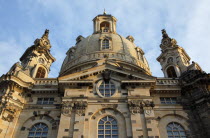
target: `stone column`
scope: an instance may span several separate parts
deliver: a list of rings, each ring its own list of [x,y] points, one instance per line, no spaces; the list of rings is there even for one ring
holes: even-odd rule
[[[62,108],[60,122],[59,126],[58,135],[57,137],[60,138],[67,136],[71,137],[71,134],[68,134],[71,132],[72,124],[74,124],[74,114],[73,110],[74,104],[72,101],[63,101],[62,104]],[[69,131],[66,131],[67,130]]]
[[[140,109],[140,118],[142,123],[143,137],[144,138],[148,138],[148,132],[147,127],[146,120],[144,112],[144,109]]]
[[[140,113],[140,117],[142,128],[143,134],[143,138],[148,138],[148,133],[146,120],[144,112],[144,108],[147,107],[154,107],[154,106],[153,102],[151,102],[147,100],[148,101],[138,100],[132,100],[128,102],[129,108],[131,113],[133,114]]]
[[[79,101],[74,103],[75,107],[74,105],[75,112],[75,116],[74,129],[73,137],[84,137],[85,121],[85,111],[87,107],[87,102],[85,101]]]
[[[85,110],[87,106],[87,102],[85,101],[64,101],[62,104],[62,112],[61,119],[59,127],[58,136],[58,138],[67,137],[73,138],[74,137],[79,137],[83,136],[84,128],[84,118]]]

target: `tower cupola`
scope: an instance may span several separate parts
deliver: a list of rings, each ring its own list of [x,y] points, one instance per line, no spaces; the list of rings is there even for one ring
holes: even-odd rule
[[[104,13],[97,16],[93,19],[94,27],[94,33],[116,33],[116,25],[117,19],[113,16],[111,14],[107,14],[104,10]]]
[[[177,41],[174,39],[169,37],[164,28],[162,31],[162,40],[160,46],[161,50],[161,54],[157,59],[158,62],[160,62],[162,69],[163,72],[165,77],[174,78],[180,77],[182,73],[183,73],[189,70],[201,70],[200,66],[196,63],[194,61],[191,65],[190,62],[190,58],[189,56],[183,48],[178,45],[177,46]]]

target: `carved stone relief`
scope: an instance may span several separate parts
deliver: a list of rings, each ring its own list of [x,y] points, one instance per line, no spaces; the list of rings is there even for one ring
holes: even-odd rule
[[[72,112],[73,111],[77,112],[75,113],[78,114],[80,116],[84,115],[85,114],[85,110],[87,106],[87,102],[85,101],[64,101],[62,104],[62,114],[66,116],[70,116]]]
[[[2,115],[2,119],[9,122],[12,122],[15,117],[16,117],[17,111],[18,113],[21,109],[22,108],[12,103],[8,103],[10,104],[7,104],[5,108],[3,110]]]
[[[128,102],[130,112],[133,114],[140,113],[144,113],[144,110],[150,110],[154,107],[154,103],[151,101],[145,100],[147,101],[141,100],[132,100]],[[146,112],[149,113],[149,111]],[[148,108],[149,107],[151,108]]]

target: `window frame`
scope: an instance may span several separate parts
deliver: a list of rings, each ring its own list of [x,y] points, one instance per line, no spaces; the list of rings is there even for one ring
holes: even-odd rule
[[[49,131],[49,126],[46,124],[42,122],[39,122],[31,126],[31,128],[29,130],[27,138],[35,138],[37,137],[42,138],[47,138]],[[40,136],[36,135],[38,131],[39,134],[40,132]],[[42,136],[44,132],[45,133],[47,134],[44,136]],[[47,128],[47,131],[43,129]],[[30,136],[30,134],[33,134],[33,136]],[[38,127],[35,125],[40,125]],[[42,123],[42,127],[41,125]],[[34,127],[34,131],[33,129]],[[41,132],[40,130],[41,128]]]
[[[104,86],[104,94],[102,94],[100,90],[100,86],[104,83],[106,83],[104,80],[101,80],[97,83],[96,88],[96,92],[97,92],[99,96],[104,98],[104,97],[108,98],[112,97],[117,94],[117,90],[118,90],[117,86],[115,82],[111,80],[109,80],[109,83],[113,84],[113,85],[110,86],[110,84],[108,85],[111,87],[109,91],[110,94],[111,95],[106,97],[105,94],[106,96],[106,91],[107,87],[106,89],[106,84]],[[111,89],[116,89],[114,91],[113,93]],[[114,85],[114,88],[112,86]]]
[[[105,138],[105,136],[110,136],[112,138],[118,138],[119,136],[119,129],[118,122],[116,118],[110,115],[105,115],[107,116],[104,116],[98,120],[97,125],[97,137],[100,138]],[[113,119],[110,122],[109,118]],[[113,135],[113,131],[115,132]],[[101,132],[103,133],[98,133]],[[111,133],[106,133],[109,132]],[[114,129],[113,127],[114,125]],[[99,137],[100,136],[102,137]]]
[[[103,50],[107,50],[111,49],[111,47],[110,40],[106,38],[102,40],[101,49]]]
[[[187,138],[186,131],[184,127],[179,123],[175,122],[171,122],[166,125],[166,130],[168,138],[175,138],[173,137],[182,138]],[[174,125],[172,127],[169,125]],[[176,130],[173,129],[176,128]],[[173,135],[168,135],[171,134]]]
[[[45,78],[46,74],[46,69],[42,67],[38,67],[37,71],[36,72],[35,78]]]
[[[54,104],[55,99],[53,98],[55,97],[38,97],[37,100],[37,104],[40,105],[50,105]]]
[[[180,103],[177,99],[177,97],[160,97],[160,103],[163,104],[180,104]]]

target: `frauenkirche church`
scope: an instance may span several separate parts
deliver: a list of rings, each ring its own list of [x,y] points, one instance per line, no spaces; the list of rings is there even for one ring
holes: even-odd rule
[[[134,44],[134,39],[131,35],[125,38],[117,33],[116,28],[117,19],[111,15],[104,13],[93,18],[93,34],[85,38],[81,35],[76,38],[76,44],[67,51],[65,61],[64,59],[58,78],[48,78],[51,64],[56,60],[50,52],[51,45],[48,38],[49,30],[46,30],[41,38],[35,40],[33,45],[28,48],[20,58],[20,62],[15,63],[8,72],[0,77],[0,138],[210,138],[210,74],[205,73],[196,62],[190,62],[190,57],[183,48],[178,45],[175,39],[171,38],[163,28],[162,33],[162,38],[160,46],[161,53],[157,60],[161,66],[165,77],[158,77],[152,76],[150,69],[142,49]]]

